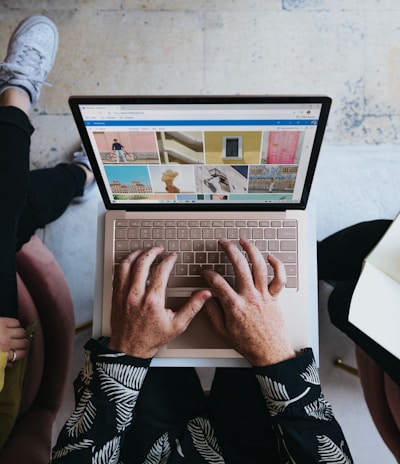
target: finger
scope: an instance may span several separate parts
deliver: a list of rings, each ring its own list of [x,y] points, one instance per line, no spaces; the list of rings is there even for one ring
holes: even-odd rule
[[[231,242],[223,239],[218,242],[226,254],[232,265],[234,269],[235,275],[235,279],[236,287],[239,292],[246,288],[253,285],[253,279],[250,267],[246,259],[237,247]]]
[[[210,321],[213,327],[217,334],[221,335],[224,333],[225,323],[225,316],[223,310],[216,299],[212,298],[205,303],[203,310],[207,317]]]
[[[258,248],[250,240],[246,239],[241,239],[240,242],[243,248],[249,256],[249,260],[252,266],[252,274],[254,282],[255,287],[260,290],[268,288],[268,269],[267,264],[264,258]]]
[[[190,323],[203,307],[204,305],[212,296],[211,292],[208,290],[202,290],[194,293],[191,296],[187,301],[178,311],[174,313],[174,318],[175,322],[180,329],[180,333],[186,330],[186,329]]]
[[[12,340],[11,345],[11,349],[18,350],[25,350],[28,348],[29,344],[29,341],[25,338],[21,338],[23,339]]]
[[[226,280],[223,276],[216,272],[210,269],[204,268],[206,269],[202,269],[202,275],[214,293],[217,297],[224,300],[227,299],[231,299],[235,300],[237,297],[237,293]]]
[[[282,262],[273,255],[269,253],[268,260],[273,268],[274,272],[274,276],[268,287],[270,295],[274,297],[278,296],[285,286],[286,282],[286,273],[285,268]]]
[[[171,253],[163,259],[157,266],[153,272],[149,283],[148,288],[155,291],[165,291],[167,286],[169,277],[174,266],[176,262],[177,257],[177,253]]]
[[[131,253],[119,264],[118,269],[114,277],[114,289],[119,293],[124,292],[128,283],[128,279],[131,273],[132,264],[135,262],[138,257],[142,252],[142,250],[136,250]]]
[[[26,330],[23,328],[20,327],[16,328],[11,328],[9,333],[10,339],[15,340],[20,339],[24,339],[26,335]]]
[[[9,363],[13,363],[17,361],[18,360],[24,359],[27,353],[27,347],[21,347],[23,348],[18,348],[10,349],[8,353],[8,357],[7,360]]]
[[[5,322],[7,327],[10,328],[17,328],[21,326],[19,320],[15,318],[5,317],[0,318]]]
[[[133,264],[133,267],[131,272],[129,285],[132,290],[140,290],[142,291],[146,289],[146,284],[148,280],[150,272],[151,267],[155,260],[163,251],[163,247],[159,246],[155,246],[142,251],[139,256]]]

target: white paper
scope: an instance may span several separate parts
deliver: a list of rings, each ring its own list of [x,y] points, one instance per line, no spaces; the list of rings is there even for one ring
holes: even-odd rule
[[[376,342],[395,356],[400,359],[400,214],[392,224],[385,235],[365,260],[362,272],[352,298],[349,314],[349,321]]]
[[[395,281],[391,279],[384,273],[372,266],[367,262],[364,267],[361,277],[357,285],[352,299],[349,316],[349,321],[357,327],[377,343],[395,356],[400,359],[400,285]]]

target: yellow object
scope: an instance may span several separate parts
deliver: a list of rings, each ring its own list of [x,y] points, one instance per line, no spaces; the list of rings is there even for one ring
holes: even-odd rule
[[[0,392],[2,391],[4,384],[5,373],[5,369],[7,365],[8,354],[9,353],[0,351]]]
[[[26,367],[29,351],[29,346],[27,352],[25,359],[15,361],[12,366],[1,370],[0,381],[2,373],[4,384],[2,389],[0,392],[0,449],[2,449],[12,430],[17,419],[20,405],[24,381]],[[33,324],[26,329],[26,337],[30,340],[33,333],[35,324]],[[5,363],[7,364],[8,353],[6,353]]]

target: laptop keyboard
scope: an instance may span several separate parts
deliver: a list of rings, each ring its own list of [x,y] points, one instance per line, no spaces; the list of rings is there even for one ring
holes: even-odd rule
[[[211,268],[225,277],[230,284],[234,286],[234,270],[226,256],[219,248],[218,243],[219,238],[225,238],[237,244],[240,251],[239,239],[246,237],[254,242],[266,259],[269,251],[284,263],[286,269],[287,279],[286,288],[298,288],[297,269],[297,220],[291,220],[191,220],[174,219],[166,220],[145,220],[115,220],[115,240],[114,253],[115,265],[119,264],[129,253],[138,249],[143,249],[158,245],[164,246],[164,255],[174,251],[177,255],[177,262],[171,274],[168,285],[172,287],[203,287],[207,286],[201,276],[201,269],[205,267]],[[272,267],[268,264],[270,279],[272,279],[273,273]]]

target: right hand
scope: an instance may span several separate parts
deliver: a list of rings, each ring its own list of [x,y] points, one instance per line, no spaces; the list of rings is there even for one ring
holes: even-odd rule
[[[271,255],[267,258],[274,270],[274,277],[269,285],[267,264],[257,247],[247,239],[241,239],[240,243],[248,256],[252,267],[252,271],[246,259],[240,251],[233,243],[226,240],[221,240],[220,245],[233,265],[236,278],[236,286],[234,290],[220,274],[208,269],[202,273],[218,299],[209,299],[205,304],[204,310],[211,321],[217,334],[230,346],[237,350],[254,366],[264,366],[274,364],[296,356],[288,338],[278,297],[285,285],[286,277],[284,266],[278,259]]]
[[[111,349],[123,352],[129,355],[141,358],[152,358],[160,348],[168,343],[185,331],[191,321],[203,306],[205,301],[211,297],[210,290],[202,290],[194,293],[179,310],[175,311],[166,307],[166,290],[169,276],[175,264],[177,256],[175,253],[171,253],[158,264],[149,279],[150,268],[158,256],[163,253],[163,247],[154,247],[144,250],[138,250],[132,253],[120,263],[118,271],[115,276],[112,303],[111,322],[112,334],[108,345]]]
[[[27,351],[29,343],[26,338],[26,332],[24,328],[22,328],[18,319],[6,317],[0,317],[0,351],[8,352],[8,361],[12,361],[14,350],[17,356],[16,359],[19,360],[25,358]]]

